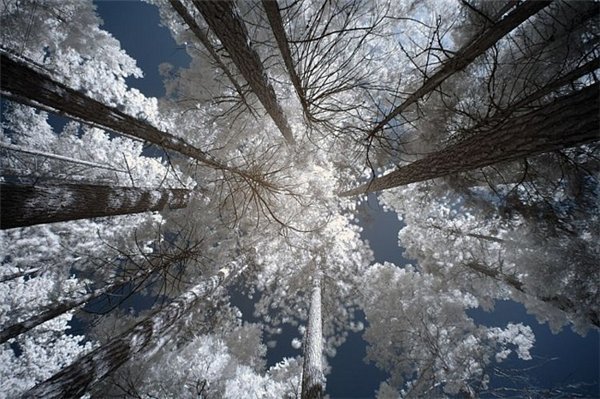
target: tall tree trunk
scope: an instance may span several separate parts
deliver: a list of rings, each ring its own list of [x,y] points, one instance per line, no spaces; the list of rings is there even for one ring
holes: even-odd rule
[[[231,82],[242,101],[251,112],[252,111],[248,103],[243,90],[241,86],[213,47],[207,35],[197,23],[193,17],[188,11],[183,3],[179,0],[169,0],[171,5],[184,21],[198,40],[206,49],[217,65],[225,74]]]
[[[550,297],[543,297],[530,293],[526,288],[522,282],[513,276],[507,275],[495,269],[490,268],[482,264],[474,262],[467,263],[464,263],[463,266],[477,273],[482,274],[491,278],[502,282],[517,291],[543,302],[547,303],[568,314],[575,314],[577,310],[575,304],[566,296],[559,294],[554,295]],[[586,315],[589,322],[597,328],[600,328],[600,315],[595,311],[591,311]]]
[[[263,7],[265,10],[272,31],[276,40],[285,65],[296,92],[300,100],[303,111],[307,119],[311,121],[311,116],[309,110],[305,94],[299,77],[295,69],[288,41],[281,17],[278,5],[277,0],[262,0]]]
[[[491,47],[503,37],[540,10],[549,5],[552,1],[529,1],[519,6],[503,19],[493,25],[482,34],[478,35],[464,46],[451,58],[445,61],[443,66],[431,76],[425,80],[422,86],[412,94],[390,113],[370,131],[369,137],[373,136],[382,129],[393,119],[407,109],[411,104],[415,103],[421,98],[431,92],[452,75],[462,70]]]
[[[324,389],[325,379],[322,367],[323,338],[322,329],[321,300],[321,277],[318,271],[313,282],[313,286],[310,304],[308,324],[305,336],[301,399],[318,399],[322,397]]]
[[[192,191],[184,189],[151,189],[127,187],[116,187],[86,184],[79,184],[27,185],[2,182],[0,188],[0,206],[2,210],[0,221],[0,229],[4,229],[73,220],[162,210],[166,207],[173,209],[186,208]]]
[[[202,282],[180,296],[162,309],[153,314],[127,331],[86,355],[78,359],[69,366],[63,369],[47,380],[37,385],[24,394],[23,398],[64,398],[79,397],[135,355],[143,353],[152,349],[158,338],[163,337],[180,318],[224,281],[232,270],[227,268],[221,270],[218,275]]]
[[[354,189],[341,193],[340,196],[349,196],[382,190],[417,182],[468,171],[501,162],[510,161],[576,146],[600,140],[599,129],[599,116],[598,109],[600,105],[598,90],[600,84],[596,83],[578,92],[559,98],[553,102],[534,111],[511,119],[492,131],[479,133],[405,166]]]
[[[47,321],[59,316],[63,314],[76,309],[90,301],[100,297],[109,292],[113,291],[117,288],[127,283],[125,281],[117,284],[113,284],[96,291],[83,295],[78,298],[69,300],[55,304],[45,310],[41,311],[22,321],[4,327],[0,334],[0,344],[2,344],[10,339],[14,338],[21,334],[25,333]]]
[[[61,112],[72,118],[152,143],[167,150],[173,151],[194,159],[204,165],[215,169],[227,171],[240,176],[246,180],[253,181],[263,186],[272,186],[261,177],[249,172],[231,167],[213,157],[209,154],[189,144],[182,139],[162,131],[147,123],[126,114],[113,107],[105,105],[93,99],[54,80],[45,74],[35,70],[33,65],[22,60],[17,60],[0,51],[1,66],[0,83],[1,92],[5,98],[27,105],[39,108],[40,104],[45,107]]]
[[[276,96],[274,89],[268,80],[266,72],[258,54],[251,46],[247,30],[242,20],[235,14],[233,1],[229,0],[194,0],[194,4],[203,16],[208,25],[214,32],[230,55],[234,63],[277,126],[289,144],[294,144],[294,139],[291,129]]]

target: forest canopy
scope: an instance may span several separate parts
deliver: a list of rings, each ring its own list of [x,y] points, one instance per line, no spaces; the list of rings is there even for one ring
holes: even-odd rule
[[[358,333],[366,343],[366,360],[386,374],[375,394],[380,398],[496,397],[581,395],[576,385],[539,388],[503,365],[515,359],[531,361],[535,337],[532,328],[520,321],[488,326],[473,318],[473,310],[492,311],[500,301],[515,301],[555,333],[568,328],[581,335],[600,329],[600,185],[600,90],[600,3],[587,1],[428,0],[150,0],[178,47],[190,57],[189,66],[159,65],[166,95],[154,99],[128,84],[144,74],[104,25],[92,0],[5,0],[0,4],[1,88],[0,177],[0,397],[267,398],[320,398],[326,395],[332,359],[350,334]],[[372,244],[363,237],[364,208],[369,196],[402,222],[395,249],[405,262],[376,262]],[[290,344],[303,354],[266,363],[270,343],[290,328],[296,331]],[[499,387],[497,377],[509,382]]]

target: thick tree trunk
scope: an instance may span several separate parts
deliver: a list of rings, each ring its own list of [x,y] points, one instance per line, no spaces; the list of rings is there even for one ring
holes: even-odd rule
[[[311,121],[311,118],[305,94],[299,77],[296,72],[289,45],[278,5],[277,0],[262,0],[263,7],[265,10],[272,31],[276,40],[285,65],[293,85],[300,100],[303,111],[307,119]]]
[[[496,23],[483,33],[477,36],[458,51],[455,56],[446,61],[442,67],[430,77],[426,79],[422,86],[413,93],[373,128],[369,134],[369,138],[373,136],[392,120],[417,101],[435,89],[448,78],[457,72],[462,70],[491,47],[503,37],[540,10],[549,5],[552,1],[528,1],[520,6],[519,6],[503,19]]]
[[[37,385],[24,394],[23,398],[70,398],[79,397],[135,355],[143,353],[153,348],[157,338],[164,336],[176,322],[203,298],[209,294],[226,279],[231,269],[222,269],[217,275],[197,285],[180,296],[168,305],[104,345],[82,357],[47,380]]]
[[[234,10],[234,3],[230,0],[194,0],[194,4],[203,16],[208,25],[214,32],[231,57],[236,66],[277,126],[289,144],[294,144],[293,135],[286,118],[276,96],[274,89],[268,80],[266,72],[258,54],[250,45],[250,39],[243,21],[239,19]]]
[[[85,184],[26,185],[10,183],[1,183],[0,190],[0,206],[1,210],[0,229],[4,229],[81,219],[137,213],[149,211],[159,211],[166,208],[173,209],[185,208],[189,201],[191,190],[181,189],[151,189],[127,187],[115,187]]]
[[[302,386],[301,399],[318,399],[322,397],[324,389],[325,379],[322,367],[322,354],[323,350],[322,345],[323,341],[322,328],[321,301],[321,278],[318,274],[314,279],[310,304],[308,324],[306,331],[304,346],[304,357],[302,379]]]
[[[264,186],[270,186],[270,184],[254,174],[229,166],[222,162],[217,160],[209,154],[168,133],[164,132],[145,122],[123,113],[116,108],[107,106],[95,100],[52,79],[43,73],[35,70],[33,66],[22,60],[16,60],[2,52],[0,54],[1,62],[0,87],[4,98],[34,107],[44,106],[63,113],[75,119],[102,127],[134,138],[143,140],[194,159],[206,166],[220,170],[228,171]]]
[[[213,47],[206,33],[200,27],[181,1],[177,0],[169,0],[171,5],[184,21],[198,40],[204,46],[218,66],[225,74],[229,80],[230,80],[241,99],[248,109],[251,109],[247,101],[242,88],[216,51]]]
[[[600,122],[598,109],[600,105],[598,90],[600,84],[596,83],[578,92],[561,98],[530,113],[510,119],[494,130],[477,134],[462,141],[436,152],[354,189],[341,193],[340,196],[350,196],[369,192],[373,192],[480,168],[501,162],[510,161],[576,146],[600,140],[599,130]]]

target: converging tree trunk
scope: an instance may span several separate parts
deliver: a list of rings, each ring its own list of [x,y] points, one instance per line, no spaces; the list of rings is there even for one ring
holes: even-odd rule
[[[289,144],[294,144],[294,139],[291,129],[276,96],[274,89],[268,80],[266,71],[258,54],[251,46],[247,30],[242,20],[235,14],[233,1],[229,0],[194,0],[195,5],[229,54],[232,60],[259,100],[273,120]]]
[[[121,282],[121,283],[109,285],[99,290],[94,291],[74,299],[56,303],[50,307],[33,315],[25,320],[17,322],[5,327],[0,332],[0,344],[27,332],[41,324],[47,321],[78,308],[83,305],[109,292],[113,291],[127,282]]]
[[[206,49],[217,65],[224,73],[230,81],[243,102],[250,111],[251,109],[247,101],[243,89],[213,47],[207,35],[198,24],[182,2],[178,0],[169,0],[171,5],[184,21],[198,40]]]
[[[529,113],[510,119],[495,129],[477,134],[429,155],[359,187],[339,194],[343,197],[378,191],[435,178],[442,177],[491,165],[501,162],[510,161],[576,146],[600,140],[599,130],[600,120],[598,110],[600,104],[598,92],[599,84],[595,83],[575,93],[559,98],[553,102]]]
[[[262,0],[262,3],[269,21],[271,28],[277,43],[285,65],[293,85],[298,96],[305,115],[308,120],[311,120],[308,105],[302,84],[295,68],[285,30],[278,5],[277,0]]]
[[[135,355],[141,354],[154,348],[158,338],[166,335],[174,324],[178,320],[200,301],[220,285],[232,271],[231,268],[224,268],[217,275],[200,283],[181,295],[161,310],[156,312],[130,329],[86,355],[80,358],[45,381],[37,385],[24,394],[23,398],[69,398],[80,397],[96,384],[102,380]]]
[[[515,290],[540,301],[551,305],[556,308],[568,314],[575,314],[577,311],[577,306],[566,296],[559,294],[551,296],[542,296],[533,294],[527,290],[525,286],[520,280],[513,276],[505,274],[500,271],[479,263],[473,262],[463,263],[463,266],[477,273],[482,274],[491,278],[502,282]],[[597,311],[590,310],[586,315],[589,322],[590,323],[597,328],[600,328],[600,316]]]
[[[185,208],[189,202],[191,191],[186,189],[156,189],[125,187],[116,187],[86,184],[43,184],[28,185],[2,182],[0,193],[0,206],[2,210],[2,216],[0,220],[0,229],[5,229],[80,219],[138,213],[149,211],[159,211],[166,208],[173,209]]]
[[[407,109],[411,104],[415,103],[421,98],[431,92],[452,75],[462,70],[491,47],[503,37],[539,11],[549,5],[552,1],[528,1],[518,7],[508,15],[493,25],[483,33],[475,37],[458,51],[453,57],[445,61],[443,66],[436,72],[425,80],[421,87],[413,93],[390,113],[370,131],[369,137],[373,136],[382,129],[393,119]]]
[[[304,356],[302,378],[302,386],[301,399],[318,399],[322,397],[324,389],[325,379],[322,367],[323,340],[322,327],[321,302],[321,279],[320,272],[317,272],[313,281],[313,286],[310,304],[308,324],[305,335],[304,350]]]
[[[17,60],[0,51],[1,66],[0,83],[1,92],[5,98],[30,106],[39,108],[40,104],[44,106],[63,113],[75,119],[111,130],[135,138],[140,139],[199,161],[203,165],[216,169],[230,172],[265,186],[270,185],[259,176],[227,165],[200,149],[171,134],[164,132],[149,124],[124,113],[115,108],[103,104],[87,96],[82,93],[54,80],[45,74],[40,72],[32,65],[22,60]]]

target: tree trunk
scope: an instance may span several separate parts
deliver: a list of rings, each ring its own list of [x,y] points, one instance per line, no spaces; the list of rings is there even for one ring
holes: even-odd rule
[[[37,385],[24,394],[23,398],[54,398],[79,397],[135,355],[143,353],[152,349],[157,339],[169,332],[174,323],[224,281],[231,270],[227,268],[220,271],[218,275],[202,282],[183,294],[163,308],[109,342],[77,360],[47,380]]]
[[[15,323],[5,327],[0,333],[0,344],[2,344],[10,339],[14,338],[21,334],[25,333],[47,321],[73,310],[90,301],[99,297],[126,283],[121,283],[112,285],[97,291],[86,294],[78,298],[70,300],[53,305],[53,306],[35,314],[23,321]]]
[[[455,56],[445,61],[444,65],[430,77],[426,79],[422,86],[418,89],[405,100],[372,129],[368,137],[372,137],[393,119],[407,109],[411,104],[415,103],[421,98],[431,92],[452,75],[462,70],[491,47],[503,37],[539,11],[549,5],[552,1],[528,1],[518,7],[503,19],[496,23],[487,30],[473,39],[459,50]]]
[[[551,297],[541,297],[527,291],[523,283],[514,276],[507,275],[497,270],[475,262],[464,263],[463,266],[476,272],[502,282],[517,291],[543,302],[547,303],[568,314],[575,314],[577,310],[575,305],[570,299],[563,295],[559,294],[554,295]],[[600,316],[597,312],[591,311],[587,314],[588,321],[597,328],[600,328]]]
[[[191,16],[186,8],[180,0],[169,0],[171,5],[188,26],[200,43],[204,46],[216,63],[218,67],[222,70],[233,85],[236,91],[247,108],[251,110],[250,106],[247,101],[242,88],[216,51],[213,47],[207,35],[200,27],[192,16]]]
[[[265,10],[272,31],[276,40],[285,65],[293,85],[300,100],[303,111],[307,119],[311,120],[310,114],[307,101],[305,95],[300,79],[296,72],[289,45],[278,5],[277,0],[262,0],[263,7]]]
[[[294,144],[293,135],[286,118],[276,96],[274,89],[268,80],[266,72],[258,54],[250,45],[250,39],[243,21],[239,19],[234,10],[234,3],[230,0],[194,0],[194,4],[203,16],[208,25],[214,32],[231,57],[236,66],[277,126],[289,144]]]
[[[185,208],[189,201],[191,190],[181,189],[153,189],[126,187],[117,187],[83,184],[27,185],[2,182],[0,188],[0,206],[2,210],[0,221],[0,229],[4,229],[73,220],[162,210],[166,207],[173,209]]]
[[[27,62],[20,60],[16,60],[2,52],[0,54],[1,62],[0,87],[4,98],[34,107],[40,108],[40,104],[63,113],[75,119],[121,133],[134,138],[143,140],[169,150],[176,152],[194,159],[205,165],[215,169],[228,171],[265,186],[270,184],[254,174],[229,166],[215,159],[209,154],[168,133],[164,132],[145,122],[123,113],[116,108],[107,106],[61,83],[55,81],[46,75],[37,71]]]
[[[341,193],[340,196],[349,196],[382,190],[480,168],[501,162],[510,161],[576,146],[600,140],[599,129],[599,116],[598,109],[600,105],[598,93],[599,84],[595,83],[576,93],[559,98],[553,102],[527,114],[513,118],[491,131],[479,133],[405,166],[400,167],[395,171],[354,189]]]
[[[308,324],[306,331],[304,346],[304,355],[302,379],[302,386],[301,399],[318,399],[322,397],[324,389],[325,379],[322,367],[322,354],[323,350],[322,345],[323,341],[322,328],[321,303],[321,276],[317,274],[314,279],[310,305]]]

